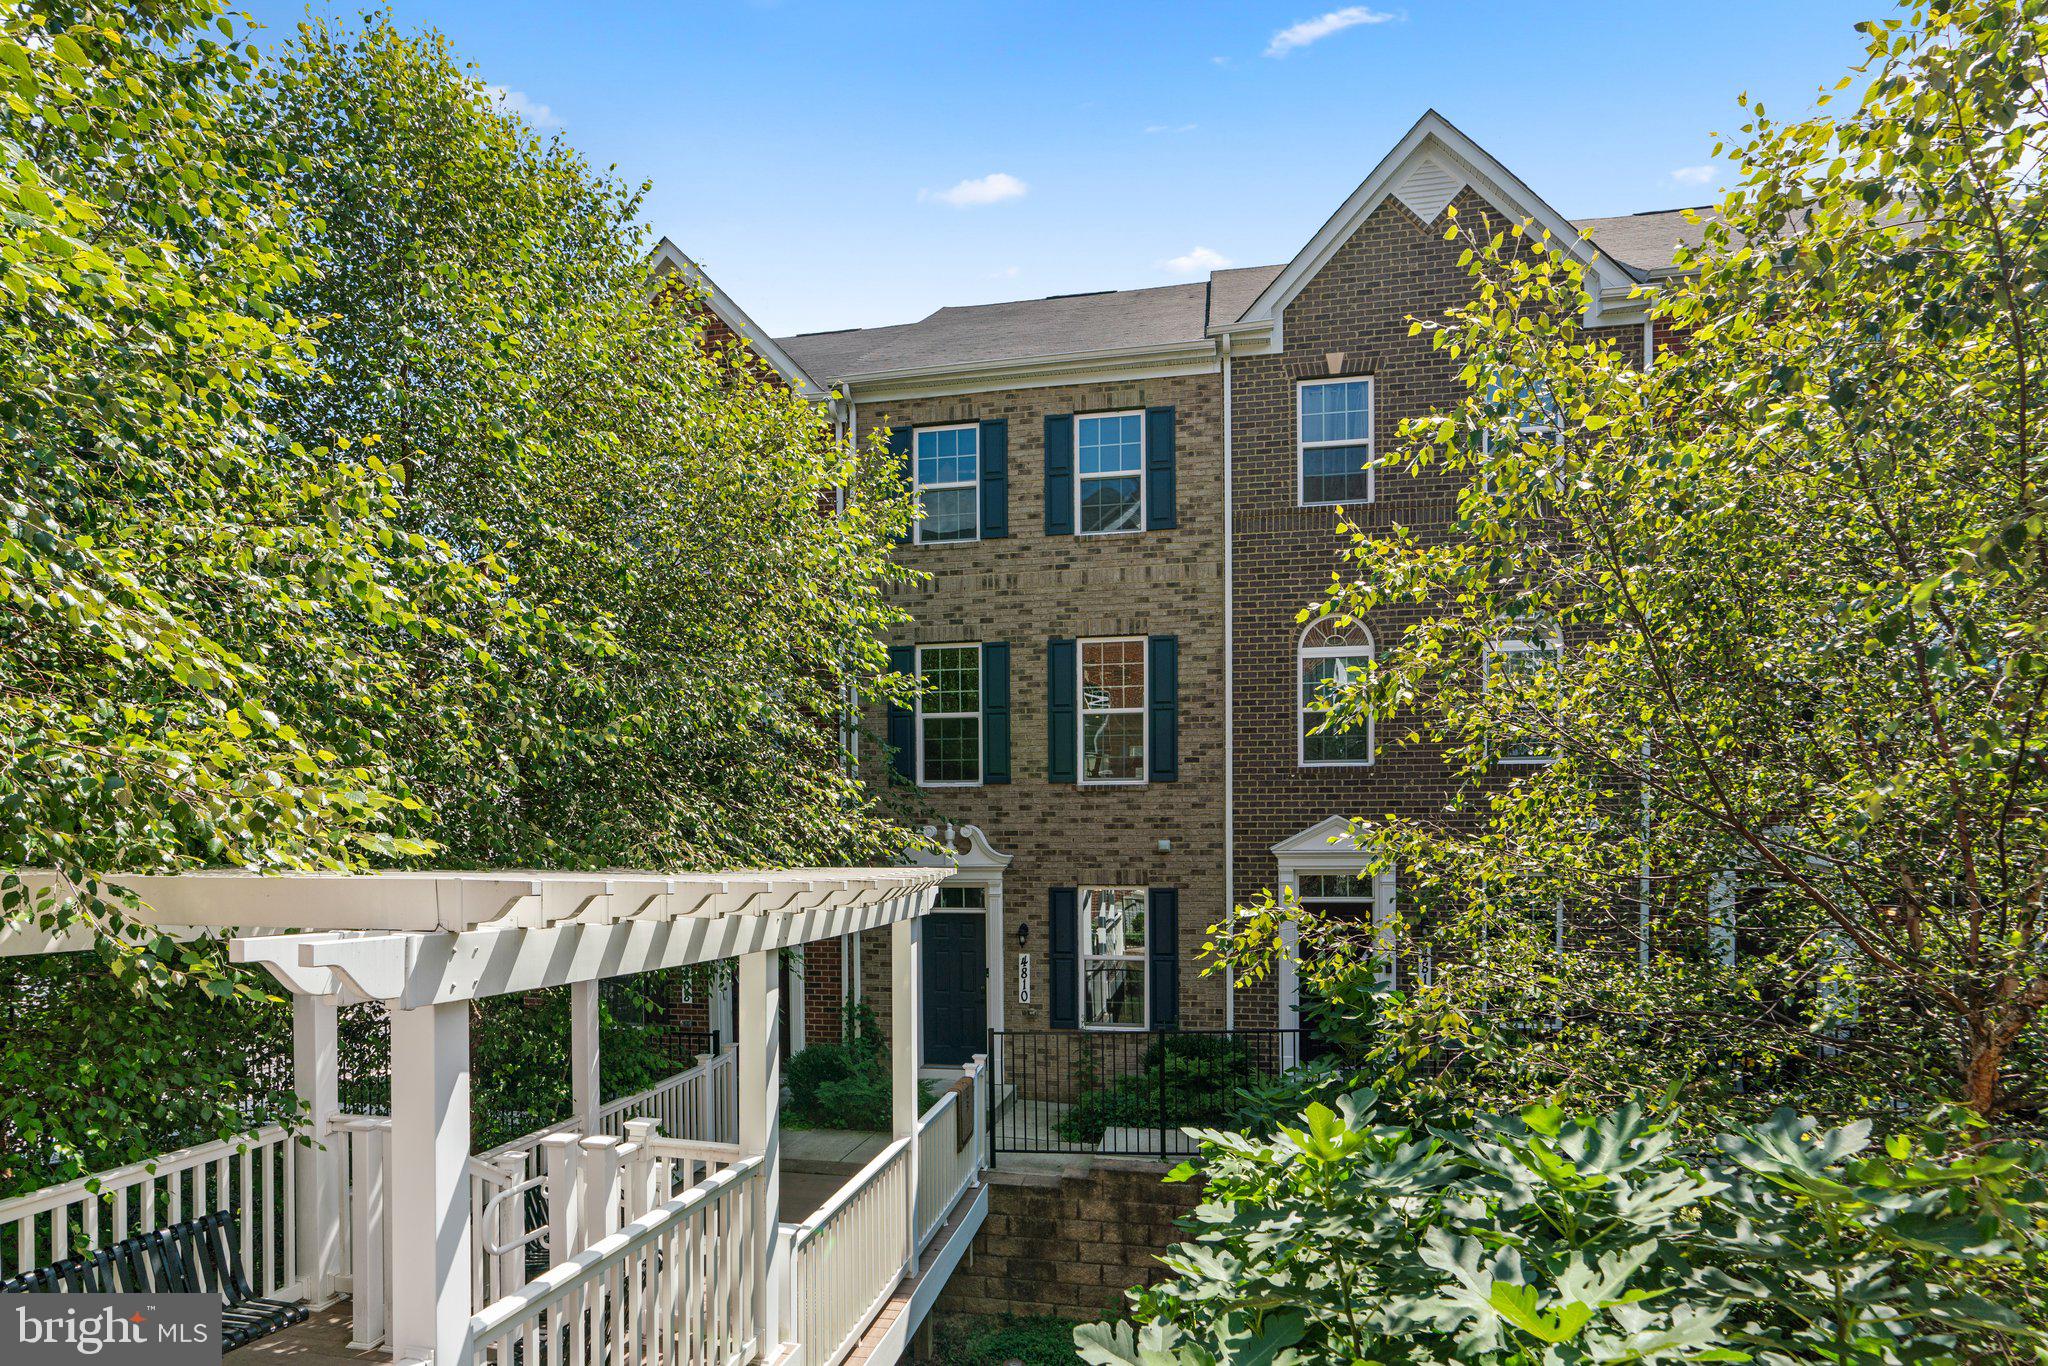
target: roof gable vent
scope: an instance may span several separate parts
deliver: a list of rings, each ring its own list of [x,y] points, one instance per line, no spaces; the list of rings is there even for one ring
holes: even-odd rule
[[[1435,158],[1423,157],[1399,183],[1393,193],[1425,224],[1431,224],[1463,187],[1464,180]]]

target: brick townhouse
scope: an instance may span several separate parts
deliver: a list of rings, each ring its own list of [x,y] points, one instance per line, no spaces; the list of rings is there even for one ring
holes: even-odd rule
[[[842,432],[887,434],[921,500],[923,518],[899,555],[929,579],[900,593],[913,620],[891,644],[895,665],[924,679],[923,703],[869,718],[889,744],[869,762],[915,789],[934,831],[951,834],[959,866],[925,932],[922,987],[927,1063],[948,1065],[982,1049],[989,1029],[1095,1032],[1295,1026],[1297,993],[1292,971],[1241,990],[1200,969],[1204,929],[1265,887],[1379,920],[1393,915],[1399,870],[1367,879],[1343,829],[1356,814],[1441,810],[1451,784],[1438,754],[1370,733],[1308,735],[1303,703],[1320,681],[1369,667],[1375,645],[1403,629],[1396,615],[1352,625],[1298,620],[1338,567],[1337,504],[1368,524],[1446,535],[1457,491],[1440,473],[1415,476],[1377,462],[1403,420],[1460,398],[1454,368],[1408,331],[1410,316],[1440,316],[1470,290],[1443,215],[1533,222],[1587,262],[1592,326],[1642,361],[1656,349],[1634,287],[1672,272],[1675,247],[1702,232],[1679,211],[1569,221],[1469,138],[1431,111],[1395,145],[1289,262],[1214,272],[1206,281],[939,310],[916,323],[759,340],[797,385],[826,392]],[[886,1023],[887,941],[813,947],[804,972],[810,1030],[827,1029],[843,998],[865,998]]]

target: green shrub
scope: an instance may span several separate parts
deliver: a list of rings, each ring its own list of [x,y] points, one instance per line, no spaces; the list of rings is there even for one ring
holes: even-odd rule
[[[1206,1131],[1201,1158],[1168,1178],[1205,1177],[1205,1202],[1187,1220],[1194,1239],[1163,1256],[1172,1278],[1132,1296],[1142,1327],[1098,1324],[1075,1331],[1081,1357],[1098,1366],[1203,1366],[1227,1362],[1525,1363],[1729,1361],[1867,1363],[2041,1359],[2048,1337],[2031,1308],[2048,1240],[2048,1147],[1989,1143],[1945,1114],[1875,1145],[1867,1122],[1830,1130],[1788,1110],[1688,1149],[1676,1124],[1632,1104],[1608,1114],[1577,1118],[1547,1107],[1428,1128],[1390,1121],[1370,1091],[1315,1106],[1268,1138]]]
[[[877,1074],[871,1071],[826,1083],[819,1090],[816,1110],[810,1117],[822,1127],[887,1133],[892,1123],[890,1079],[886,1069]]]
[[[1081,1093],[1055,1128],[1069,1143],[1098,1143],[1108,1128],[1221,1123],[1233,1113],[1242,1081],[1259,1073],[1258,1060],[1249,1043],[1223,1035],[1164,1035],[1149,1047],[1141,1058],[1142,1070]]]
[[[786,1066],[790,1114],[801,1127],[879,1132],[889,1132],[892,1122],[890,1056],[871,1010],[863,1003],[850,1003],[843,1012],[842,1041],[814,1044],[793,1055]],[[928,1109],[935,1096],[929,1083],[920,1081],[920,1113]]]
[[[1023,1317],[1005,1315],[998,1321],[959,1318],[938,1320],[934,1326],[934,1349],[931,1360],[941,1366],[1003,1366],[1014,1360],[1025,1366],[1073,1366],[1081,1360],[1074,1347],[1074,1323],[1048,1314]]]

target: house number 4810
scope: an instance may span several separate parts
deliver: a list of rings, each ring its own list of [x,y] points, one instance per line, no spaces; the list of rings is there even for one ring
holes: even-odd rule
[[[1017,963],[1017,999],[1020,1004],[1030,1004],[1032,999],[1032,961],[1030,953],[1018,954]]]

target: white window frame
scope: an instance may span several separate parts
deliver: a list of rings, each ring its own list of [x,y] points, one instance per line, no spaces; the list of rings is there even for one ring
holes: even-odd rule
[[[1074,493],[1073,526],[1077,536],[1133,535],[1145,531],[1147,521],[1147,479],[1148,437],[1144,411],[1140,409],[1076,414],[1074,436]],[[1080,424],[1085,421],[1129,417],[1136,416],[1139,423],[1139,463],[1135,475],[1138,484],[1139,498],[1135,525],[1123,531],[1084,531],[1082,519],[1083,496],[1087,482],[1103,479],[1133,477],[1125,473],[1085,475],[1080,470]]]
[[[979,423],[969,422],[912,427],[910,459],[913,491],[917,499],[919,514],[913,529],[914,544],[957,545],[978,543],[983,537],[979,491],[983,457],[979,444]],[[933,434],[955,430],[973,430],[976,434],[976,478],[971,481],[957,481],[927,485],[921,480],[918,441],[922,434]],[[923,535],[922,496],[927,491],[949,491],[964,488],[973,490],[974,536],[966,538],[926,542]]]
[[[1295,389],[1295,409],[1297,440],[1297,500],[1300,507],[1335,507],[1345,505],[1347,500],[1312,501],[1307,498],[1305,456],[1311,450],[1364,445],[1368,455],[1365,470],[1367,477],[1366,503],[1377,502],[1377,445],[1376,441],[1377,385],[1375,376],[1342,376],[1299,381]],[[1367,435],[1363,443],[1353,440],[1307,442],[1303,437],[1302,396],[1310,388],[1362,383],[1367,386]]]
[[[1152,681],[1147,637],[1129,636],[1084,638],[1076,641],[1075,714],[1076,750],[1075,776],[1078,785],[1099,786],[1140,786],[1149,783],[1149,709]],[[1133,643],[1140,645],[1140,663],[1143,674],[1143,696],[1137,708],[1119,707],[1092,709],[1088,706],[1085,679],[1087,646]],[[1091,778],[1087,776],[1086,752],[1087,716],[1131,714],[1134,710],[1139,717],[1141,742],[1139,772],[1137,778]]]
[[[914,715],[915,735],[915,772],[918,786],[925,788],[969,788],[982,786],[985,781],[985,718],[982,705],[985,689],[982,671],[985,664],[982,645],[977,642],[958,642],[916,646],[914,661],[919,687]],[[976,707],[973,712],[928,712],[925,705],[928,692],[923,683],[923,656],[927,650],[953,650],[970,649],[974,651],[977,663],[977,688]],[[976,721],[977,755],[977,777],[973,780],[926,781],[925,775],[925,720],[964,720],[970,716]]]
[[[1306,644],[1310,632],[1338,614],[1327,614],[1307,624],[1298,638],[1294,665],[1296,702],[1294,723],[1297,739],[1297,763],[1301,768],[1356,768],[1373,766],[1376,760],[1376,717],[1368,713],[1365,729],[1367,757],[1361,760],[1335,759],[1309,760],[1306,755],[1308,732],[1307,715],[1311,698],[1304,665],[1311,659],[1338,659],[1356,656],[1360,651],[1357,645],[1337,645],[1311,646]],[[1369,628],[1362,622],[1356,624],[1366,634],[1363,648],[1368,664],[1368,677],[1376,665],[1376,642]]]
[[[1486,643],[1482,652],[1482,694],[1491,691],[1495,656],[1506,654],[1543,653],[1562,659],[1563,642],[1556,631],[1538,631],[1524,636],[1504,636]],[[1541,755],[1498,755],[1491,761],[1496,765],[1535,767],[1547,766],[1557,761],[1557,754]]]
[[[1097,1032],[1144,1032],[1150,1030],[1150,957],[1152,926],[1150,916],[1150,888],[1125,885],[1095,885],[1078,887],[1076,894],[1080,939],[1077,949],[1079,978],[1077,997],[1080,1029]],[[1137,955],[1097,955],[1089,953],[1090,933],[1088,898],[1090,893],[1125,894],[1136,893],[1145,918],[1145,943]],[[1126,964],[1137,963],[1139,989],[1144,1022],[1137,1025],[1088,1023],[1087,989],[1089,964],[1094,963]]]

